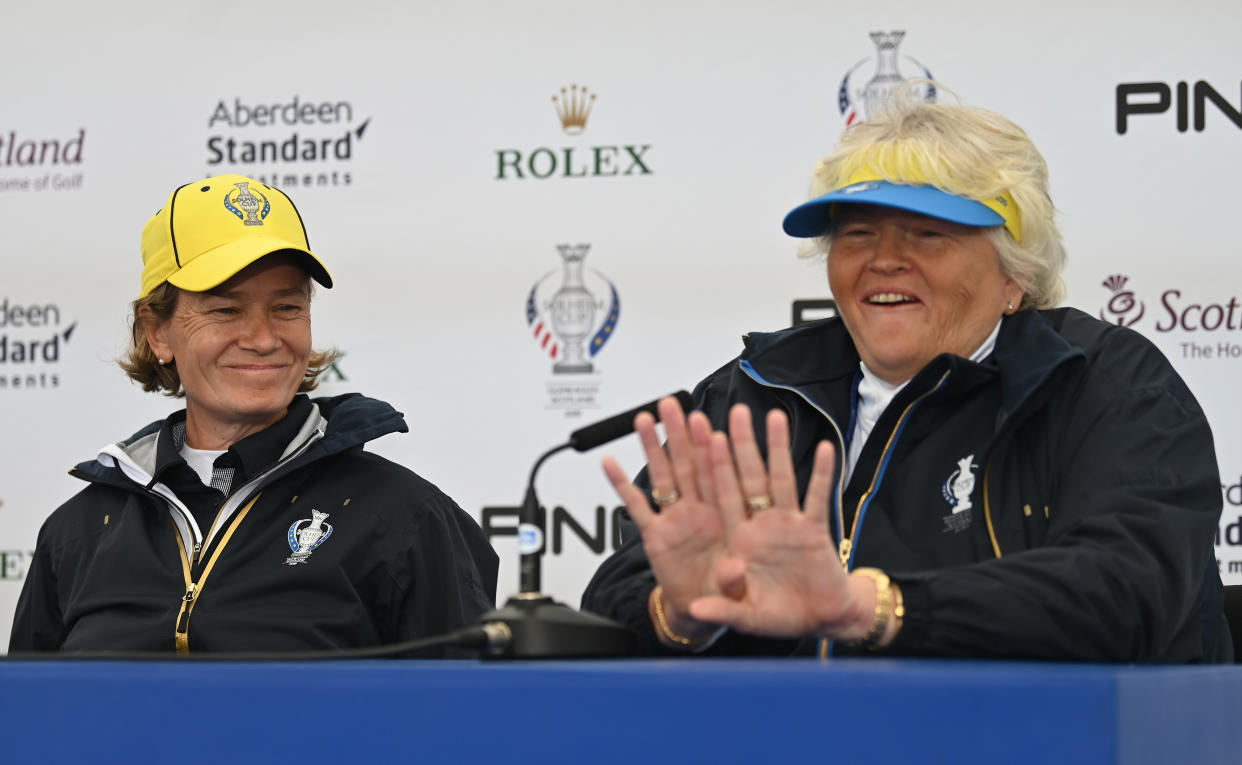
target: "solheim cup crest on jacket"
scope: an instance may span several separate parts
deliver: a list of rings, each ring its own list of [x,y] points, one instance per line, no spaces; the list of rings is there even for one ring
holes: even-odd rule
[[[875,56],[862,59],[845,73],[838,90],[838,107],[847,126],[869,119],[882,109],[892,91],[907,80],[916,77],[932,80],[932,74],[928,68],[913,58],[906,56],[905,61],[914,72],[908,76],[903,74],[899,65],[898,49],[906,33],[906,31],[871,32],[870,36],[876,48]],[[923,97],[930,103],[936,100],[936,89],[928,84]],[[874,71],[869,79],[862,81],[864,67],[874,61]]]
[[[285,560],[285,565],[294,566],[306,561],[312,552],[325,542],[333,532],[333,525],[324,523],[329,514],[312,509],[312,518],[295,521],[288,529],[288,543],[293,553]]]
[[[526,322],[535,346],[551,360],[551,371],[554,377],[549,383],[550,406],[576,414],[580,409],[594,407],[599,386],[596,380],[568,381],[568,375],[597,375],[595,360],[611,338],[619,321],[620,304],[618,291],[613,283],[601,273],[584,267],[591,244],[560,244],[556,248],[562,262],[561,269],[548,271],[530,287],[525,303]]]
[[[976,482],[973,471],[978,468],[973,463],[973,453],[957,461],[957,466],[942,485],[942,495],[952,509],[951,514],[943,518],[947,531],[960,532],[968,528],[971,523],[971,513],[967,512],[973,507],[971,498]]]

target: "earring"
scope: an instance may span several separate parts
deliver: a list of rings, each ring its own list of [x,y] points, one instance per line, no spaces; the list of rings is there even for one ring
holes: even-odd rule
[[[157,357],[157,362],[158,360],[159,365],[163,366],[167,363],[163,358]]]
[[[1008,310],[1012,312],[1015,308],[1013,303],[1012,302],[1008,302]]]

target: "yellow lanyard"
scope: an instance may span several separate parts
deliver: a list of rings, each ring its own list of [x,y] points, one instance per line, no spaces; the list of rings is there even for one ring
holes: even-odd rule
[[[252,506],[256,503],[262,492],[260,492],[236,514],[217,546],[199,580],[195,582],[192,578],[190,562],[181,534],[174,522],[174,528],[182,565],[186,589],[176,623],[174,636],[177,653],[189,653],[189,621],[196,602],[205,586],[207,578],[225,546]]]

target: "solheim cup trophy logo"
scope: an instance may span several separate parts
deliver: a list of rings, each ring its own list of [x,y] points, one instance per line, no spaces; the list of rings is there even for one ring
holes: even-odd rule
[[[553,361],[552,370],[554,374],[585,374],[595,371],[592,360],[610,339],[619,319],[619,296],[614,284],[597,271],[591,272],[607,291],[608,302],[601,301],[588,287],[583,263],[590,249],[590,244],[556,245],[562,261],[561,282],[555,291],[548,295],[549,281],[557,272],[549,271],[533,285],[526,300],[526,319],[535,340]]]
[[[269,213],[271,208],[269,201],[260,193],[249,190],[249,181],[235,183],[236,189],[226,194],[224,202],[226,208],[242,220],[246,226],[263,225],[263,221]]]
[[[876,47],[875,58],[863,58],[845,74],[838,91],[838,106],[847,126],[871,118],[883,108],[893,90],[912,77],[905,76],[900,72],[898,50],[906,32],[902,30],[887,32],[871,32],[870,36]],[[915,77],[933,79],[930,70],[911,57],[906,57],[906,61],[918,70]],[[858,84],[861,69],[874,59],[875,69],[871,77],[863,84]],[[935,87],[928,85],[924,94],[925,101],[934,102],[936,98]]]
[[[331,535],[333,531],[333,525],[324,523],[329,514],[312,509],[312,518],[295,521],[288,529],[288,541],[292,554],[285,561],[285,565],[294,566],[305,562],[312,552],[325,542]]]
[[[560,339],[564,355],[554,363],[554,373],[588,373],[593,371],[593,364],[585,357],[583,344],[592,328],[596,309],[595,297],[586,289],[583,279],[583,262],[590,245],[581,244],[575,246],[561,245],[557,248],[563,261],[563,282],[560,288],[553,296],[550,304],[552,329]]]

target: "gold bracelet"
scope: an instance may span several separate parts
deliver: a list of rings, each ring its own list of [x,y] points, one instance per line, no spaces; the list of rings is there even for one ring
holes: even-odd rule
[[[872,580],[876,589],[875,620],[869,632],[860,640],[852,643],[872,649],[878,647],[878,641],[884,636],[891,620],[897,619],[898,629],[901,625],[901,619],[904,615],[904,605],[900,599],[900,590],[881,569],[863,567],[856,569],[852,572],[866,577]]]
[[[672,630],[667,622],[662,603],[662,586],[658,584],[653,588],[650,598],[656,618],[656,626],[664,636],[676,643],[689,648],[697,647],[711,639],[711,635],[698,638],[690,638],[679,634]]]
[[[895,602],[893,614],[895,622],[894,639],[900,632],[902,628],[905,614],[904,602],[902,590],[897,582],[890,579],[890,584],[895,596]]]

